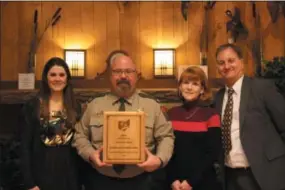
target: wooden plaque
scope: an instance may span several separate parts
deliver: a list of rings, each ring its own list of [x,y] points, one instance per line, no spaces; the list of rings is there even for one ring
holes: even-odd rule
[[[135,164],[140,163],[145,161],[145,116],[144,112],[125,112],[115,111],[113,112],[104,112],[103,143],[103,162],[111,164]]]

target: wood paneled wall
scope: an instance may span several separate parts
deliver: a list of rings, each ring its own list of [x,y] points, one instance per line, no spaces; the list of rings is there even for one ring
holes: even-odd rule
[[[0,80],[17,80],[18,73],[27,71],[28,55],[32,33],[33,14],[36,8],[39,12],[39,34],[43,32],[46,22],[52,15],[58,7],[62,7],[62,18],[56,26],[47,30],[41,42],[37,53],[36,64],[36,79],[40,79],[43,66],[48,59],[53,56],[63,57],[63,49],[87,49],[87,74],[86,78],[91,79],[104,70],[106,57],[114,49],[124,49],[130,53],[141,72],[143,77],[147,79],[153,78],[153,48],[176,48],[176,65],[193,64],[199,64],[200,57],[199,52],[199,44],[204,12],[203,2],[191,2],[189,8],[188,21],[183,20],[180,9],[180,2],[130,2],[121,10],[118,2],[6,2],[2,4],[1,31],[1,51]],[[250,2],[217,2],[215,6],[209,13],[210,17],[209,36],[209,47],[208,60],[210,77],[217,77],[215,58],[215,50],[219,45],[228,42],[225,23],[229,20],[225,15],[225,10],[232,10],[236,6],[240,8],[243,22],[250,31],[247,40],[237,42],[244,49],[247,74],[252,74],[254,69],[250,49],[250,44],[254,37],[254,23]],[[277,23],[272,24],[266,6],[266,2],[257,2],[257,10],[261,12],[264,56],[265,59],[270,59],[274,56],[284,55],[285,50],[284,46],[285,36],[284,17],[280,15]]]

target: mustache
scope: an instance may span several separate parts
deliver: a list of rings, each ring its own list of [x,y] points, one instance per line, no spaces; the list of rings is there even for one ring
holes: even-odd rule
[[[124,84],[130,85],[130,82],[129,81],[125,79],[122,79],[117,81],[117,85]]]

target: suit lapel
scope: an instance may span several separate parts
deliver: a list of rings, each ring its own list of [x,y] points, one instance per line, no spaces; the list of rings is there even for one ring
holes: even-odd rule
[[[246,113],[246,110],[248,103],[250,92],[250,78],[249,78],[245,76],[243,80],[241,91],[240,102],[239,115],[240,119],[239,117],[240,127],[240,131],[242,134],[243,125]]]

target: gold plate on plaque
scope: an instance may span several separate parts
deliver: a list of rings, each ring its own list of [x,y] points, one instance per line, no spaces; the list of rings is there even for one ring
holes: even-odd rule
[[[136,164],[145,161],[145,116],[144,112],[126,112],[114,111],[112,112],[104,112],[104,120],[103,135],[104,133],[103,142],[103,162],[111,164]]]

